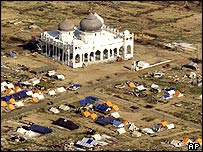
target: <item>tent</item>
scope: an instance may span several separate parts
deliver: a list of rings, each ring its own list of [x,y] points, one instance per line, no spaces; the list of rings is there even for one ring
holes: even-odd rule
[[[10,83],[6,85],[8,88],[14,88],[14,87],[13,83]]]
[[[32,96],[33,94],[33,92],[31,91],[29,91],[25,93],[29,96]]]
[[[154,127],[153,125],[151,129],[155,132],[159,132],[161,129],[161,125],[154,125]]]
[[[111,117],[112,116],[115,118],[120,118],[120,116],[118,112],[115,112],[111,113]]]
[[[53,107],[51,107],[49,111],[53,112],[55,114],[60,113],[60,112],[57,108]]]
[[[66,111],[70,109],[70,107],[62,104],[59,106],[59,109]]]
[[[6,93],[7,95],[15,93],[14,90],[11,89],[11,88],[7,88],[9,89],[6,89]]]
[[[162,121],[161,124],[163,127],[167,127],[168,123],[167,121]]]
[[[84,113],[83,111],[83,115],[86,117],[88,117],[92,114],[90,112],[86,111]]]
[[[97,117],[98,116],[94,113],[93,114],[92,112],[91,117],[94,121]]]
[[[113,120],[113,126],[121,128],[122,127],[124,127],[124,125],[121,121],[115,120]]]
[[[165,93],[167,94],[164,94],[163,99],[168,99],[173,97],[168,93]]]
[[[6,107],[7,106],[7,102],[3,101],[1,101],[1,107]]]
[[[167,127],[167,129],[174,129],[175,127],[175,125],[173,124],[168,124]]]
[[[181,141],[177,140],[172,140],[170,144],[175,146],[176,147],[183,147],[184,145]]]
[[[67,90],[63,87],[59,87],[61,88],[57,88],[56,91],[57,92],[65,92]]]
[[[10,104],[15,104],[15,102],[16,102],[14,98],[10,98],[9,101]]]
[[[170,90],[169,89],[168,94],[172,95],[171,96],[175,94],[175,90]]]
[[[46,127],[41,126],[39,125],[33,124],[32,126],[31,124],[30,130],[41,134],[47,134],[52,132],[52,129],[50,129]]]
[[[129,121],[128,120],[124,120],[122,121],[124,125],[128,125]]]
[[[182,142],[186,144],[191,143],[192,143],[191,139],[187,138],[189,137],[184,137],[182,141]]]
[[[32,100],[32,101],[36,103],[40,101],[39,100],[37,97],[33,97]]]
[[[132,136],[139,137],[141,137],[142,133],[139,132],[135,130],[132,132]]]
[[[182,97],[184,95],[178,91],[176,91],[174,95],[174,96],[178,97]]]
[[[64,80],[65,79],[64,75],[56,75],[55,78],[59,80]]]
[[[6,96],[1,97],[1,100],[8,102],[11,97],[6,95]]]
[[[26,94],[27,90],[23,90],[21,91],[11,95],[11,97],[15,99],[15,100],[19,100],[23,98],[27,98],[29,96]]]
[[[15,92],[18,92],[22,90],[19,86],[16,86],[14,89]]]
[[[135,123],[131,123],[128,129],[131,131],[138,130],[140,129],[138,127],[133,124]]]
[[[53,90],[52,90],[47,93],[51,96],[56,95],[56,92]]]
[[[118,111],[119,109],[117,105],[115,104],[111,107],[115,110]]]
[[[114,106],[113,105],[111,101],[106,101],[105,104],[110,107]]]
[[[19,102],[15,102],[15,106],[18,108],[21,107],[25,106],[24,105],[23,101],[17,101]]]
[[[96,140],[101,140],[102,138],[100,134],[95,134],[91,136]]]
[[[14,110],[15,108],[16,107],[12,104],[9,104],[8,106],[9,110]]]
[[[142,85],[140,85],[136,87],[139,91],[143,91],[147,89]]]
[[[154,134],[155,132],[150,128],[144,128],[141,130],[145,133],[150,134]]]
[[[34,93],[42,94],[41,90],[35,90]]]
[[[60,118],[55,121],[53,121],[53,122],[54,125],[58,125],[65,128],[72,130],[78,129],[79,127],[79,126],[72,122],[72,121],[64,119],[65,118]]]
[[[105,126],[112,123],[114,119],[115,120],[118,120],[112,116],[105,117],[103,116],[99,116],[95,122],[96,123],[100,125]]]
[[[200,143],[198,144],[202,145],[202,138],[198,138],[193,142]]]
[[[126,132],[125,128],[120,128],[116,130],[119,132],[117,133],[121,134],[126,133]]]
[[[44,95],[43,94],[39,94],[38,98],[39,100],[43,100],[44,99]]]
[[[135,88],[136,87],[134,83],[133,82],[129,82],[128,85],[130,88]]]
[[[96,104],[94,108],[95,108],[96,111],[106,114],[112,109],[107,106],[103,104]]]

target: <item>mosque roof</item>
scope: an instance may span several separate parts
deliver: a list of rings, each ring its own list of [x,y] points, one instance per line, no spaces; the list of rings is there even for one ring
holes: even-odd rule
[[[75,26],[72,22],[72,21],[66,18],[62,21],[62,22],[58,24],[58,30],[63,31],[68,31],[73,30],[74,26]]]

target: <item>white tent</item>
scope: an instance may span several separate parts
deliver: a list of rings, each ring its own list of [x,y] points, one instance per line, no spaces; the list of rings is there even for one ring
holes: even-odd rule
[[[16,132],[21,134],[24,135],[25,134],[27,130],[26,130],[23,128],[18,128],[16,131]]]
[[[101,140],[102,138],[100,134],[95,134],[91,136],[96,140]]]
[[[56,95],[56,92],[53,90],[52,90],[47,93],[51,96]]]
[[[147,89],[142,85],[140,85],[136,87],[139,91],[142,91]]]
[[[126,132],[125,128],[120,128],[116,130],[119,132],[117,133],[121,134],[126,133]]]
[[[59,109],[66,111],[70,109],[70,107],[62,104],[59,106]]]
[[[132,136],[139,137],[141,137],[142,133],[139,132],[135,130],[132,132]]]
[[[158,91],[159,92],[161,92],[161,88],[158,86],[160,85],[152,84],[151,87],[152,88]]]
[[[178,140],[172,140],[170,144],[175,146],[176,147],[181,147],[185,146],[185,144]]]
[[[55,75],[56,71],[55,73],[55,70],[51,70],[53,71],[48,71],[48,76],[52,76]]]
[[[38,93],[34,93],[33,95],[32,93],[32,97],[36,97],[39,98],[39,94]]]
[[[176,127],[175,126],[174,124],[168,124],[167,127],[168,129],[172,129]]]
[[[6,90],[5,87],[6,86],[1,86],[1,92],[4,92]]]
[[[138,130],[140,129],[138,127],[133,124],[135,123],[131,123],[129,127],[130,132],[131,131]]]
[[[120,118],[120,116],[118,112],[115,112],[111,113],[111,117],[112,116],[115,118]]]
[[[56,75],[56,78],[59,80],[64,80],[65,79],[64,75]]]
[[[175,90],[171,90],[167,92],[171,95],[171,96],[175,94]]]
[[[33,92],[31,91],[29,91],[25,93],[29,96],[32,96],[33,94]]]
[[[65,92],[67,90],[63,87],[59,87],[61,88],[57,88],[56,91],[57,92]]]
[[[19,102],[15,102],[16,109],[17,108],[25,106],[24,105],[23,101],[17,101]]]
[[[44,99],[44,95],[40,94],[39,95],[37,98],[40,100]]]
[[[50,111],[56,114],[60,112],[57,108],[52,107],[51,106]]]
[[[27,131],[26,131],[24,135],[28,138],[33,138],[41,135],[42,134],[29,130]]]
[[[155,132],[150,128],[144,128],[141,130],[145,133],[150,134],[154,134]]]
[[[10,83],[6,85],[8,86],[6,87],[10,88],[14,88],[14,87],[13,83]]]

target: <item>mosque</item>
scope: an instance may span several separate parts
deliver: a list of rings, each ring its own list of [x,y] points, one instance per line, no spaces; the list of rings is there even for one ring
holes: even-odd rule
[[[125,60],[129,59],[133,57],[134,38],[134,34],[126,30],[123,32],[119,32],[119,30],[110,27],[104,24],[103,18],[96,13],[91,12],[79,22],[79,26],[75,26],[70,20],[66,18],[62,22],[58,24],[58,29],[56,30],[42,32],[40,37],[41,43],[40,42],[41,50],[41,54],[42,54],[64,64],[73,68],[83,67],[85,65],[96,63],[109,62],[107,61],[115,60],[118,56]]]

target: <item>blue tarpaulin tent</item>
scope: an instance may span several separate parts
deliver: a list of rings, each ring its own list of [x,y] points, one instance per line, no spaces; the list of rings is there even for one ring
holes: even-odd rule
[[[113,117],[113,116],[106,117],[102,116],[98,117],[96,121],[94,122],[103,126],[110,124],[112,124],[114,120],[118,120],[118,119]]]
[[[81,105],[85,105],[86,103],[87,102],[83,99],[84,100],[80,100],[79,102]]]
[[[32,124],[30,128],[31,130],[32,131],[37,132],[43,134],[47,134],[52,132],[52,129],[50,129],[46,127],[41,126],[33,124],[33,126]]]
[[[1,97],[1,100],[4,101],[8,102],[9,101],[11,97],[6,95],[6,96]]]
[[[165,99],[170,98],[170,94],[169,93],[165,93],[167,94],[164,94],[163,98]]]

